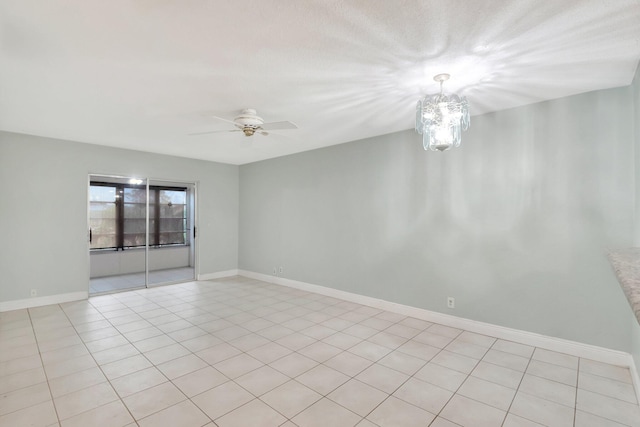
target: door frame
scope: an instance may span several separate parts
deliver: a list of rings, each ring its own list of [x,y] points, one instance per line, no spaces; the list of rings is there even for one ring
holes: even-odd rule
[[[92,178],[123,179],[141,179],[146,181],[146,209],[145,244],[144,248],[145,252],[145,263],[144,270],[145,274],[144,289],[173,284],[182,282],[174,282],[155,284],[149,284],[149,206],[149,190],[151,181],[190,185],[193,190],[193,206],[189,207],[190,215],[193,219],[189,230],[193,255],[194,281],[198,280],[199,272],[199,259],[200,255],[198,222],[199,218],[198,193],[199,181],[182,180],[163,178],[142,177],[132,174],[127,176],[122,175],[99,173],[88,173],[87,177],[86,194],[87,223],[86,236],[86,245],[85,249],[88,275],[87,282],[88,293],[91,297],[90,287],[91,275],[90,228],[91,230],[90,215],[90,187]],[[140,287],[136,287],[113,292],[123,292],[136,289],[143,289]],[[112,292],[104,292],[107,294]]]

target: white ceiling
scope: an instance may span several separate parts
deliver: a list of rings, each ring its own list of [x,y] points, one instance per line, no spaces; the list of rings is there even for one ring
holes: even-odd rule
[[[4,0],[0,2],[0,130],[4,130],[236,164],[241,164],[412,128],[416,98],[439,90],[432,76],[445,71],[453,76],[444,89],[467,95],[474,115],[569,95],[630,84],[640,57],[640,0],[227,0]],[[246,107],[256,108],[265,121],[292,120],[300,129],[281,131],[280,135],[244,137],[240,132],[190,136],[189,132],[229,129],[228,124],[210,118],[211,114],[231,118]]]

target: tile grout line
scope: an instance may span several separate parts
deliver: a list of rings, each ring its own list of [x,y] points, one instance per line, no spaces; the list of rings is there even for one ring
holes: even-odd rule
[[[522,372],[522,376],[519,381],[513,397],[506,411],[505,418],[503,419],[502,426],[504,426],[506,419],[511,412],[511,409],[515,400],[517,396],[530,364],[533,359],[533,356],[537,347],[533,347],[533,350],[530,356],[524,371]],[[536,422],[532,420],[528,420],[534,423]],[[520,417],[526,419],[528,418],[522,417]]]
[[[76,326],[71,320],[66,312],[62,306],[61,309],[65,315],[80,338],[83,344],[87,350],[97,367],[105,378],[107,382],[131,417],[136,425],[138,420],[134,417],[129,408],[125,403],[123,399],[117,391],[111,382],[111,380],[105,373],[101,366],[95,358],[92,351],[87,347],[86,342],[82,339],[77,331]],[[90,409],[77,414],[70,418],[74,417],[106,405],[113,402],[109,402],[94,408]],[[106,318],[104,318],[113,328],[115,326]],[[102,313],[89,302],[88,302],[93,308],[100,312],[103,317]],[[88,386],[77,391],[83,390],[92,386]]]
[[[29,321],[31,325],[38,350],[38,354],[40,359],[40,361],[47,385],[49,393],[51,404],[53,406],[55,415],[57,420],[58,424],[62,424],[61,423],[60,417],[58,413],[58,409],[55,404],[49,381],[49,377],[46,370],[42,356],[42,352],[40,350],[40,345],[33,322],[33,321],[30,309],[27,309],[27,314],[29,318]],[[56,304],[58,306],[62,309],[60,305]],[[35,406],[36,405],[32,405],[28,407]]]
[[[143,356],[151,365],[153,368],[157,369],[160,374],[164,376],[168,380],[166,381],[170,383],[179,390],[179,391],[186,399],[176,403],[177,404],[181,403],[187,400],[191,402],[195,406],[211,421],[209,422],[214,422],[199,406],[195,404],[190,397],[186,396],[182,390],[174,384],[172,380],[167,377],[165,373],[158,369],[157,365],[153,362],[141,351],[136,347],[134,342],[130,341],[117,327],[111,323],[110,319],[105,318],[120,334],[123,338],[139,352],[139,355]],[[168,406],[170,407],[164,408],[149,414],[139,420],[134,417],[131,411],[124,401],[124,399],[111,383],[111,380],[105,375],[111,386],[114,390],[122,402],[122,403],[127,409],[136,424],[138,424],[138,421],[142,420],[175,405],[176,404]],[[126,306],[129,310],[133,310],[136,314],[144,320],[148,321],[148,319],[143,318],[141,315],[125,303],[119,302]],[[162,332],[164,336],[167,336],[173,340],[173,338],[169,337],[167,333],[158,328],[158,325],[152,324],[153,326],[157,328]],[[157,386],[152,386],[132,394],[133,395],[147,390]],[[169,345],[157,348],[149,351],[153,351],[158,350],[164,348],[174,344],[169,344]],[[184,356],[179,356],[164,362],[163,363],[169,362],[177,359]],[[197,357],[202,360],[199,356],[188,349],[187,350],[193,355]],[[122,360],[127,359],[123,358],[109,363],[113,363]],[[137,372],[142,371],[140,370],[134,372],[126,375],[130,375]],[[150,301],[149,299],[141,295],[139,296]],[[181,345],[178,341],[174,340],[176,345],[177,344]],[[187,320],[181,317],[181,319],[186,321],[189,323]],[[137,293],[141,290],[133,291]],[[144,288],[143,291],[150,288]],[[98,365],[102,371],[102,369],[99,364]],[[97,307],[96,310],[100,311]],[[167,307],[161,307],[165,309]],[[170,313],[175,315],[173,312]],[[159,315],[155,317],[160,317]],[[170,321],[166,323],[171,323]],[[193,326],[197,326],[192,324],[191,324]],[[206,364],[207,362],[203,360]],[[220,373],[223,375],[225,374]],[[129,323],[131,322],[126,322]],[[185,346],[180,346],[183,347]],[[133,357],[135,356],[130,356]]]
[[[219,386],[225,384],[229,382],[232,382],[240,387],[244,389],[241,385],[236,382],[235,379],[230,378],[228,377],[223,373],[218,370],[213,366],[206,361],[200,358],[197,354],[193,352],[189,349],[187,349],[190,353],[191,354],[197,357],[211,367],[217,371],[221,373],[221,375],[222,375],[228,379],[228,381],[225,381],[225,383],[219,385]],[[191,397],[187,397],[188,400],[192,402],[195,406],[199,408],[199,410],[206,414],[196,403],[192,401],[192,397],[196,397],[197,396],[205,393],[212,389],[209,389]],[[234,346],[230,343],[226,341],[223,341],[223,343],[227,343],[227,344],[232,346],[241,352],[240,354],[246,354],[250,357],[252,357],[252,356],[241,349]],[[217,419],[227,414],[236,410],[238,408],[235,408],[223,414],[216,418]],[[218,363],[220,363],[226,360],[228,360],[239,355],[238,353],[237,355],[231,356],[225,359],[220,360]],[[260,397],[256,396],[248,390],[245,389],[245,390],[253,396],[254,396],[254,399],[258,399]],[[262,366],[260,367],[255,369],[248,372],[244,374],[243,375],[247,374],[261,368]],[[215,337],[216,336],[212,333],[207,331],[204,331],[208,334]],[[168,379],[168,377],[167,376],[168,381],[172,383],[175,387],[175,385],[172,380]],[[157,366],[151,362],[149,359],[149,361],[152,365],[153,366],[157,368]],[[168,334],[166,332],[162,331],[164,335],[168,336]],[[207,416],[211,421],[215,423],[215,421],[209,417]],[[253,333],[252,332],[246,329],[246,328],[242,328],[248,331],[249,333]],[[180,317],[188,322],[189,321],[185,319],[180,316],[177,317]],[[157,349],[168,347],[166,346],[162,347],[160,347]],[[130,344],[132,344],[135,348],[135,344],[134,344],[130,342]],[[268,364],[265,364],[263,363],[264,366],[268,366]],[[198,325],[193,325],[192,323],[192,326],[194,326],[198,327]],[[222,330],[227,328],[223,328],[219,330]],[[180,343],[176,341],[177,344],[181,344]],[[237,326],[242,327],[239,325],[234,325]],[[184,375],[188,375],[190,373],[188,373]],[[274,408],[270,408],[274,410],[276,409]],[[172,359],[169,361],[174,360],[176,359]],[[149,416],[153,415],[154,414],[150,414]],[[272,343],[276,341],[271,341]],[[161,372],[163,375],[165,374]],[[243,406],[245,405],[242,405],[239,407]],[[156,326],[157,328],[157,325],[153,325]],[[185,328],[184,328],[182,329],[187,329]],[[141,354],[143,354],[142,351]],[[251,403],[249,402],[248,402],[246,403]]]
[[[188,340],[197,338],[199,336],[180,340],[169,334],[179,332],[194,327],[201,329],[204,333],[202,336],[212,336],[222,341],[218,344],[226,344],[238,350],[238,354],[221,360],[215,363],[220,363],[243,354],[253,358],[259,361],[262,366],[246,372],[232,379],[221,373],[224,377],[228,379],[225,383],[231,381],[254,397],[252,400],[240,406],[241,407],[256,399],[264,403],[270,408],[278,413],[281,413],[263,401],[260,397],[281,385],[272,388],[258,396],[241,386],[236,380],[250,373],[267,366],[273,369],[272,364],[283,358],[293,354],[297,354],[309,359],[309,357],[299,352],[301,350],[315,344],[319,343],[336,348],[339,352],[328,359],[321,362],[311,358],[316,365],[302,372],[298,373],[295,377],[291,377],[287,374],[284,375],[289,378],[285,383],[292,380],[298,382],[298,377],[321,365],[330,368],[326,362],[341,354],[347,353],[356,356],[363,357],[351,350],[355,347],[363,343],[368,343],[380,346],[387,350],[385,354],[373,361],[367,357],[365,358],[369,363],[366,367],[351,375],[346,375],[347,379],[345,382],[325,394],[320,393],[321,399],[326,398],[349,411],[354,412],[339,403],[334,401],[327,397],[331,393],[344,384],[352,380],[356,380],[387,394],[384,399],[363,417],[357,414],[361,418],[365,419],[400,388],[408,381],[415,377],[416,373],[430,363],[449,369],[447,366],[441,365],[431,361],[445,350],[450,351],[448,348],[453,342],[460,342],[471,345],[477,345],[474,343],[465,341],[460,339],[463,334],[468,331],[464,330],[460,330],[455,337],[451,337],[438,334],[437,335],[452,339],[447,344],[439,348],[423,342],[415,340],[415,337],[427,331],[435,325],[439,325],[430,321],[428,326],[418,328],[400,323],[412,317],[408,316],[403,316],[392,321],[383,328],[371,327],[364,323],[372,319],[378,319],[388,321],[377,316],[385,314],[385,310],[371,308],[373,312],[361,309],[370,307],[362,304],[353,303],[336,298],[323,296],[311,299],[310,296],[315,295],[310,292],[289,292],[276,294],[271,292],[265,292],[272,286],[265,286],[258,288],[266,291],[260,293],[271,299],[275,300],[265,307],[271,307],[280,305],[291,300],[290,304],[294,304],[294,306],[286,308],[278,308],[275,312],[266,314],[258,315],[253,314],[253,310],[259,309],[259,304],[256,308],[256,301],[260,298],[246,298],[251,294],[247,289],[247,284],[252,285],[261,282],[247,281],[243,281],[234,283],[242,286],[242,292],[225,292],[233,288],[231,284],[221,289],[204,293],[196,292],[198,283],[194,282],[186,282],[195,284],[195,286],[187,287],[180,287],[176,292],[160,292],[150,295],[145,291],[152,291],[154,288],[131,291],[132,294],[145,301],[150,305],[151,304],[168,311],[179,319],[174,321],[183,321],[192,326],[187,326],[166,332],[158,326],[171,323],[172,321],[161,323],[157,325],[148,321],[156,317],[160,317],[161,315],[148,318],[144,317],[140,314],[154,309],[137,312],[136,307],[146,306],[147,304],[139,304],[140,300],[136,298],[130,299],[120,298],[114,297],[113,304],[106,304],[99,306],[104,308],[111,305],[120,304],[129,310],[139,318],[139,320],[131,320],[118,325],[113,324],[112,320],[122,316],[117,316],[109,318],[105,317],[100,308],[88,302],[88,303],[113,329],[119,333],[115,336],[122,336],[127,343],[135,348],[138,353],[163,375],[166,380],[174,385],[172,380],[167,377],[158,367],[161,363],[157,365],[152,362],[144,353],[138,349],[133,341],[124,334],[126,334],[153,327],[157,329],[162,333],[156,336],[164,336],[169,338],[175,343],[159,347],[150,351],[158,350],[166,347],[170,345],[178,344],[184,349],[183,342]],[[408,375],[392,367],[380,364],[379,362],[390,354],[397,351],[411,357],[417,357],[399,350],[403,345],[411,341],[438,349],[438,351],[426,361],[420,357],[423,362],[419,368],[411,374]],[[230,312],[222,317],[216,316],[218,320],[225,320],[234,316],[243,314],[252,316],[256,319],[246,320],[229,320],[229,325],[211,332],[200,327],[203,324],[209,322],[199,323],[195,323],[189,318],[210,314],[214,316],[214,311],[209,311],[205,309],[203,304],[195,304],[193,303],[203,299],[202,296],[205,296],[204,301],[214,301],[217,297],[221,296],[221,292],[224,296],[224,299],[220,301],[220,304],[226,307],[218,307],[223,311],[229,309]],[[313,323],[313,325],[299,329],[293,329],[289,328],[292,332],[288,336],[295,334],[300,334],[315,341],[295,350],[287,346],[277,342],[280,338],[273,338],[264,336],[258,333],[273,326],[279,326],[283,328],[288,328],[283,324],[298,319]],[[371,385],[355,377],[360,375],[365,371],[375,365],[384,367],[407,376],[407,378],[390,393],[380,389],[376,386]],[[249,353],[259,348],[271,344],[275,344],[286,348],[289,352],[266,363]],[[267,342],[261,345],[253,347],[249,347],[245,350],[234,345],[232,341],[253,334],[265,338]],[[455,395],[457,395],[460,389],[472,375],[473,371],[477,368],[479,362],[482,361],[489,351],[494,350],[499,351],[493,347],[500,341],[493,336],[494,342],[484,352],[481,358],[477,360],[475,356],[470,359],[476,359],[474,367],[468,374],[464,373],[466,376],[464,380],[441,409],[434,420],[438,417],[442,410]],[[341,346],[335,346],[325,341],[331,337],[337,335],[338,333],[345,334],[360,340],[356,343],[345,347]],[[382,345],[370,340],[373,337],[382,333],[390,334],[403,340],[402,344],[390,347],[386,345]],[[366,339],[361,336],[355,335],[343,331],[357,325],[360,325],[376,331],[373,335],[369,335]],[[248,333],[230,339],[224,338],[220,338],[215,334],[229,328],[240,328]],[[393,332],[385,332],[389,329],[398,325],[404,326],[418,330],[419,332],[409,337],[402,335],[397,335]],[[519,390],[529,367],[532,362],[536,347],[533,347],[534,351],[529,357],[526,368],[523,372],[508,409],[505,413],[508,415]],[[331,334],[317,338],[319,335],[307,335],[302,332],[303,331],[318,326],[333,330]],[[273,325],[254,330],[247,329],[244,325],[251,321],[260,319],[270,321]],[[140,328],[125,332],[121,332],[118,327],[144,319],[149,325]],[[321,313],[330,307],[336,307],[334,313],[342,309],[346,310],[339,314],[331,314],[329,318],[318,321],[319,318],[312,319],[312,314],[317,313]],[[350,323],[351,325],[337,330],[332,327],[326,326],[324,323],[334,319],[340,319]],[[193,355],[204,362],[207,366],[217,370],[214,365],[210,364],[189,348],[185,348],[189,353],[186,355],[175,357],[162,363],[167,363],[189,355]],[[76,328],[77,325],[71,321],[71,317],[64,308],[58,305],[74,329],[76,336],[79,336],[84,346],[88,351],[87,343],[81,337]],[[268,317],[280,312],[292,317],[288,319],[272,322]],[[104,376],[112,389],[114,389],[110,379],[105,376],[102,367],[97,362],[91,351],[89,351],[93,360]],[[176,313],[184,312],[191,310],[204,311],[204,313],[190,316],[184,316]],[[282,414],[285,419],[289,420],[308,409],[308,408],[320,400],[317,400],[299,411],[290,418]],[[576,378],[576,403],[574,407],[574,425],[577,412],[577,405],[578,377]],[[38,348],[41,365],[44,371],[44,363],[38,342],[36,336],[36,342]],[[30,311],[28,312],[31,328],[35,336],[35,331]],[[181,302],[174,304],[162,304],[177,298]],[[463,352],[458,352],[454,350],[453,353],[460,356],[469,357]],[[177,297],[183,291],[188,291],[187,295],[183,298]],[[188,307],[178,309],[174,312],[173,307],[178,307],[186,304]],[[231,412],[235,411],[240,407],[237,407],[218,417],[219,418]],[[323,305],[317,309],[318,306],[308,307],[317,302]],[[48,384],[50,397],[53,403],[53,397],[51,391],[50,385]],[[564,366],[542,360],[541,362],[550,363],[556,366],[564,367]],[[364,317],[354,323],[353,318],[363,316]],[[123,399],[118,392],[116,394],[124,405]],[[579,357],[578,362],[578,375],[580,366],[581,359]],[[196,370],[182,375],[176,379],[197,371]],[[202,351],[216,346],[215,345],[199,350]],[[45,369],[45,377],[49,384],[48,376]],[[233,304],[239,304],[242,308],[236,308]],[[55,403],[54,408],[56,412],[56,416],[59,417]],[[304,308],[308,312],[302,313],[301,308]],[[118,310],[109,310],[104,313],[114,312]],[[603,395],[601,396],[609,397],[620,400],[612,396]],[[494,406],[479,402],[485,405],[496,408]],[[503,425],[506,421],[506,415],[502,423]],[[151,416],[159,411],[146,415]],[[351,312],[354,316],[346,316]],[[555,381],[542,377],[538,377],[551,381]],[[500,366],[506,369],[510,369],[500,365],[494,366]],[[614,380],[614,379],[602,376],[604,378]],[[185,399],[191,401],[190,396]],[[110,363],[116,362],[123,359],[119,359]],[[489,364],[494,365],[492,362],[485,362]],[[343,376],[344,372],[338,370]],[[592,375],[600,377],[597,373]],[[413,406],[417,406],[407,402],[406,403]],[[243,319],[240,315],[237,319]],[[275,370],[283,374],[283,371]],[[435,384],[431,384],[437,387],[441,387]],[[593,393],[601,394],[598,391]],[[513,353],[506,352],[508,355]],[[142,341],[141,339],[134,342]],[[546,400],[544,397],[540,399]],[[129,411],[130,415],[135,419]],[[105,339],[110,337],[100,338]],[[151,339],[152,337],[144,339]],[[133,373],[141,371],[138,370]],[[157,298],[152,297],[157,296]]]
[[[387,328],[380,330],[378,330],[378,334],[379,333],[386,330],[387,329],[397,324],[403,320],[405,318],[401,319],[392,324],[387,326]],[[451,337],[453,338],[451,342],[452,342],[461,335],[464,331],[461,330],[456,337]],[[370,316],[369,316],[365,319],[362,320],[358,323],[361,323],[367,320],[368,319],[373,317],[373,315]],[[423,331],[428,330],[434,324],[432,324],[427,327],[428,328],[421,330]],[[444,346],[437,354],[432,357],[432,358],[434,357],[441,352],[444,348]],[[401,337],[406,339],[406,341],[404,342],[411,340],[412,338],[407,339],[404,337]],[[429,362],[427,361],[426,361],[423,366],[427,364]],[[377,360],[376,362],[372,362],[372,366],[375,363],[377,363]],[[275,343],[275,341],[271,340],[271,343]],[[272,363],[277,360],[280,360],[278,359],[275,360],[270,363]],[[339,331],[335,331],[333,335]],[[355,377],[351,377],[349,378],[355,379]],[[378,314],[384,311],[380,311],[379,313],[375,313]],[[361,372],[357,372],[359,373],[355,375],[359,375],[360,373]],[[167,334],[166,332],[165,334],[163,330],[163,332],[166,336]],[[390,352],[394,350],[395,349],[391,349]],[[409,378],[414,377],[412,376],[407,379],[407,382]],[[326,337],[322,339],[326,339],[328,337]],[[367,341],[367,339],[362,340],[365,341]],[[228,342],[226,342],[232,345],[234,345]],[[349,351],[347,350],[343,350],[343,352],[345,351]],[[300,317],[304,316],[303,314],[302,316],[298,316]],[[316,341],[320,341],[322,340],[318,340]],[[139,316],[139,313],[135,313],[138,314]],[[268,364],[264,364],[267,365],[268,367]],[[127,305],[125,304],[124,304],[125,306]],[[116,329],[118,328],[116,327],[115,327]],[[247,353],[245,352],[244,352],[245,354]],[[250,357],[252,356],[250,355],[249,355]],[[236,325],[239,326],[241,325]],[[240,350],[242,349],[237,349]],[[155,366],[157,365],[152,365]],[[367,369],[369,368],[364,368]],[[335,303],[334,305],[336,305]],[[128,305],[127,307],[129,307]],[[354,311],[353,309],[352,311]],[[111,323],[110,321],[109,323]],[[318,324],[317,322],[316,324]],[[358,338],[360,338],[359,336]],[[310,345],[312,345],[311,343]],[[193,352],[192,354],[194,354]],[[233,355],[232,357],[234,357]],[[285,357],[284,355],[283,357]],[[258,367],[257,369],[259,369]],[[302,375],[301,373],[300,375]],[[171,381],[170,379],[169,381]],[[487,350],[488,352],[488,349]],[[235,384],[235,381],[234,382]]]
[[[378,333],[385,331],[393,326],[398,324],[402,321],[407,318],[407,316],[403,316],[403,319],[401,319],[389,325],[385,328],[381,330],[378,330]],[[446,350],[446,346],[445,346],[441,348],[440,348],[438,352],[427,361],[425,361],[422,367],[426,366],[426,364],[430,363],[430,361],[443,351]],[[377,361],[373,361],[367,368],[365,368],[357,373],[355,376],[347,376],[351,379],[361,381],[356,378],[357,374],[358,375],[368,368],[374,364],[377,364]],[[446,337],[448,338],[452,338],[448,345],[452,342],[457,340],[465,331],[466,330],[459,330],[458,334],[454,337]],[[392,395],[394,393],[386,393],[389,395],[385,399],[368,413],[364,418],[367,416],[377,408],[377,406],[378,406],[388,399],[388,397]],[[432,323],[420,332],[421,333],[425,331],[426,331],[434,325],[438,325],[437,323],[429,322],[427,323]],[[365,321],[371,318],[375,317],[375,315],[371,315],[364,319],[359,322],[355,323],[356,324],[360,324]],[[415,372],[413,375],[409,376],[409,378],[399,386],[394,391],[394,392],[399,388],[405,383],[415,376]],[[495,344],[498,340],[494,338],[494,342],[491,347],[488,347],[485,351],[485,355]],[[334,401],[329,398],[331,401],[348,410],[352,412],[350,409],[343,406],[339,403]],[[396,350],[401,351],[397,349],[403,345],[400,345],[394,349],[390,349],[389,353],[386,354],[388,354]],[[400,337],[405,339],[405,343],[412,340],[414,338],[410,338]],[[340,353],[337,354],[341,354],[344,352],[348,352],[355,355],[355,353],[352,353],[347,350],[349,349],[342,349],[344,350]],[[361,342],[367,341],[368,343],[368,338],[363,339],[360,337],[356,337],[361,339]],[[335,389],[330,392],[324,395],[323,396],[323,397],[328,398],[327,396],[332,392],[336,390]],[[317,340],[318,342],[322,342],[325,339],[329,337],[329,335],[321,340]],[[413,406],[416,406],[408,402],[407,402],[402,399],[399,400],[403,400],[402,401]],[[379,310],[379,313],[375,314],[377,315],[385,311],[383,310]],[[457,392],[457,389],[455,393],[454,391],[449,401]],[[458,354],[462,356],[464,356],[466,355],[462,354],[453,352],[456,354]],[[325,362],[317,362],[320,364],[324,365]],[[477,366],[477,363],[483,359],[478,359],[476,363]],[[305,348],[314,344],[309,344],[308,346],[302,347]],[[470,374],[466,374],[468,379],[468,377],[472,375],[469,373]],[[337,331],[331,335],[336,335],[334,334],[341,331]],[[354,346],[348,348],[351,348],[359,344],[354,344]],[[462,385],[464,382],[457,388],[459,389]],[[442,335],[436,333],[437,335],[444,336]],[[276,342],[272,340],[271,342],[274,343]],[[299,413],[305,410],[303,408],[303,410],[299,412]],[[333,358],[334,356],[331,358],[327,360],[329,360]],[[478,402],[484,404],[486,403],[480,402]],[[314,404],[312,404],[308,406],[312,406]],[[277,411],[275,408],[271,408],[273,409]],[[437,418],[439,414],[435,416]],[[371,336],[378,335],[376,334],[375,334]],[[302,316],[298,316],[300,317],[304,316],[303,314]],[[417,333],[414,337],[418,335]],[[306,357],[303,353],[302,355]],[[340,387],[339,385],[336,389]],[[417,407],[417,408],[422,409],[422,408]],[[350,311],[354,311],[356,310],[352,310]],[[228,343],[232,345],[234,344]],[[492,362],[488,362],[486,363],[490,363]],[[257,368],[255,369],[259,369],[261,368]],[[472,399],[470,400],[474,400],[476,399]],[[442,407],[446,406],[446,404]],[[313,369],[312,367],[310,370]],[[347,380],[345,383],[348,382]],[[466,357],[470,357],[468,356],[466,356]],[[383,358],[378,359],[379,360]],[[296,378],[292,379],[295,380],[295,379]],[[356,414],[356,415],[360,416],[357,414]],[[336,305],[338,304],[333,304]],[[341,316],[336,316],[339,317]],[[457,328],[452,328],[455,329]],[[473,343],[468,343],[471,344]],[[406,354],[408,353],[403,353]],[[441,366],[443,365],[438,365]],[[394,368],[389,368],[392,369]],[[304,371],[307,372],[309,371]],[[438,387],[440,386],[435,386]],[[500,408],[495,408],[498,409]]]
[[[318,342],[323,342],[323,339],[325,339],[338,333],[339,331],[334,330],[334,333],[330,334],[329,336],[325,337],[322,339],[316,339],[313,337],[309,337],[316,340],[316,342],[308,345],[297,350],[293,350],[292,352],[286,355],[279,358],[275,359],[268,364],[261,361],[258,359],[261,363],[263,363],[263,366],[260,367],[245,373],[242,375],[241,376],[248,374],[262,368],[264,366],[269,366],[270,364],[287,356],[290,354],[295,353],[300,354],[301,356],[309,358],[305,355],[304,354],[298,353],[298,350],[301,350],[312,345],[313,345]],[[257,396],[250,391],[246,389],[240,384],[235,381],[235,379],[229,379],[235,384],[242,388],[252,395],[257,399],[264,403],[268,406],[273,410],[279,413],[285,417],[288,421],[291,421],[291,419],[284,414],[283,414],[275,408],[271,407],[268,403],[261,399],[260,396]],[[309,368],[308,370],[303,372],[299,374],[295,377],[294,378],[288,377],[290,378],[289,381],[296,381],[296,383],[300,384],[295,378],[315,368],[314,366],[313,368]],[[294,416],[302,412],[317,402],[318,401],[315,401],[295,414]],[[243,350],[239,348],[234,346],[236,348],[243,353],[240,354],[245,354],[249,356],[250,357],[254,357],[250,354],[248,354],[248,352]],[[234,408],[234,409],[224,414],[217,418],[220,418],[231,412],[235,411],[238,408]],[[290,320],[296,319],[297,318],[301,318],[307,314],[304,314],[299,316],[291,318]],[[279,345],[276,341],[277,340],[269,339],[270,343],[273,343]],[[317,363],[316,367],[317,366],[321,364],[323,364],[323,362],[319,362],[313,359],[310,359]],[[341,352],[337,354],[341,354],[348,350],[339,348],[341,351]],[[234,356],[231,356],[230,358],[222,360],[221,362],[225,360],[229,360],[231,358],[238,356],[238,355]],[[272,389],[264,393],[263,394],[263,395],[276,388],[280,386],[277,386]],[[374,317],[372,316],[368,316],[367,318],[362,320],[361,322],[364,321],[369,318]],[[232,346],[234,345],[232,343],[227,341],[226,343]],[[235,326],[243,327],[241,325],[248,322],[244,322],[244,323]],[[312,327],[324,322],[319,322],[321,323],[315,323],[315,325],[309,327]],[[250,331],[245,328],[243,329],[247,330],[250,333],[256,333],[251,331]],[[313,312],[317,312],[320,310],[310,310]],[[326,398],[327,395],[320,395],[324,398]],[[340,302],[336,302],[334,305],[340,304]],[[296,332],[300,333],[300,331],[293,331],[295,334]],[[251,402],[248,402],[243,405],[240,406],[243,406],[247,404]],[[341,406],[338,402],[333,402]],[[280,303],[275,303],[272,305],[276,305]],[[351,379],[355,379],[355,377],[350,377]],[[352,411],[345,407],[346,410]],[[307,304],[311,304],[314,302],[310,302]],[[323,344],[329,345],[331,345],[327,343],[325,343]],[[262,329],[266,329],[269,327],[266,327]],[[393,326],[391,325],[387,326],[389,327]],[[307,387],[303,384],[301,384],[301,385]],[[264,319],[264,317],[260,317],[263,319]],[[255,331],[258,332],[259,332],[259,330]],[[354,346],[356,345],[358,344],[354,344]],[[372,364],[374,363],[376,362],[372,362]],[[261,347],[259,346],[260,347],[255,347],[257,348]],[[359,371],[358,375],[360,373]],[[375,313],[378,314],[380,313]],[[307,336],[309,335],[304,335]],[[263,344],[266,345],[268,344]],[[389,350],[392,351],[394,350]]]
[[[138,420],[134,417],[129,408],[124,401],[124,398],[120,394],[115,388],[111,382],[111,380],[104,372],[101,365],[96,361],[93,352],[86,346],[86,342],[81,339],[87,350],[96,364],[96,365],[100,370],[104,376],[106,380],[114,391],[123,405],[127,410],[136,424],[138,423]],[[116,325],[113,324],[109,318],[105,317],[98,307],[96,307],[88,301],[87,303],[91,305],[94,309],[98,311],[105,321],[107,321],[112,327],[118,331],[119,335],[123,337],[130,345],[134,346],[141,356],[142,355],[151,365],[151,366],[157,369],[157,366],[146,357],[143,352],[137,349],[134,344],[125,337],[122,332],[118,329]],[[165,382],[169,382],[173,383],[163,372],[158,369],[158,371],[168,380]],[[75,326],[65,311],[65,314],[74,328],[75,330]],[[125,359],[128,357],[124,357],[126,358],[116,360],[108,363],[114,363]],[[161,411],[160,410],[143,417],[145,418],[154,414]],[[186,399],[177,403],[180,403],[186,400],[190,400],[186,395],[185,397]],[[144,391],[153,387],[149,387],[145,389],[139,391]],[[142,370],[138,370],[132,373],[126,375],[129,375]],[[111,349],[106,349],[103,351],[110,350]],[[163,332],[164,336],[167,334]],[[181,390],[179,391],[184,395]],[[63,307],[62,309],[63,313],[64,311]],[[127,306],[128,310],[130,308]],[[138,316],[140,314],[136,313]],[[115,317],[120,317],[119,315]],[[134,357],[133,355],[129,357]],[[92,410],[97,408],[93,408]],[[168,408],[164,408],[163,410]],[[89,412],[85,411],[83,412]],[[127,304],[122,304],[125,305]],[[126,322],[129,323],[131,322]],[[77,334],[77,329],[76,332]],[[111,337],[106,337],[109,338]],[[106,338],[101,338],[104,339]],[[84,387],[87,388],[89,387]],[[105,405],[100,405],[103,406]],[[81,414],[76,414],[79,415]]]
[[[464,381],[462,381],[447,401],[440,409],[436,415],[432,423],[439,418],[443,410],[458,393],[458,392],[471,375],[471,374],[475,369],[482,359],[479,359],[475,364],[473,369],[468,373]],[[496,339],[492,345],[484,352],[483,358],[495,344],[498,340]],[[458,424],[444,417],[441,417],[452,423]],[[464,331],[463,329],[462,332],[455,337],[458,338]],[[478,403],[483,403],[482,401]],[[434,356],[435,357],[438,355]],[[456,371],[459,372],[461,371]],[[471,399],[474,400],[476,399]]]

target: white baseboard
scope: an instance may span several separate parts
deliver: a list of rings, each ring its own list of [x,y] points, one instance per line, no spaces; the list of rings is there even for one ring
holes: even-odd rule
[[[636,396],[639,406],[640,404],[640,398],[638,390],[640,390],[640,377],[639,377],[637,368],[635,362],[635,360],[632,355],[629,354],[629,365],[628,365],[630,372],[633,384],[634,389],[636,392]]]
[[[634,381],[638,379],[632,356],[624,352],[539,334],[476,321],[396,303],[326,287],[270,275],[243,270],[239,270],[238,274],[250,278],[320,294],[397,313],[416,318],[489,336],[523,344],[546,349],[596,361],[630,368]]]
[[[82,291],[80,292],[75,292],[39,297],[33,297],[33,298],[0,302],[0,312],[16,310],[54,304],[58,304],[81,300],[86,300],[88,297],[88,291]]]
[[[227,277],[236,276],[238,275],[239,270],[237,269],[231,269],[233,270],[228,270],[219,272],[203,274],[198,274],[197,279],[198,280],[209,280]]]

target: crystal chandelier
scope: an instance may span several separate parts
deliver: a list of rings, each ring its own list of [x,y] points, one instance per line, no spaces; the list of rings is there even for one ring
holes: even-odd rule
[[[424,149],[443,151],[459,146],[461,142],[461,131],[469,129],[470,121],[468,103],[465,97],[460,97],[454,94],[448,96],[443,93],[443,82],[449,79],[450,74],[438,74],[433,79],[440,83],[440,93],[426,96],[422,99],[418,100],[416,108],[416,121],[415,128],[417,132],[423,136],[423,143]]]

